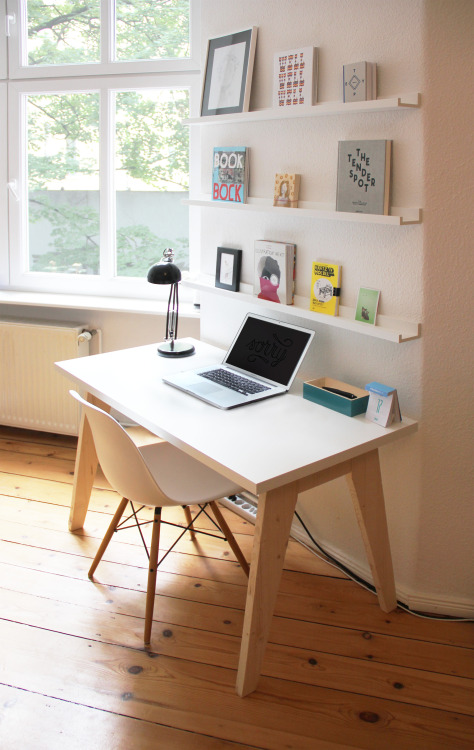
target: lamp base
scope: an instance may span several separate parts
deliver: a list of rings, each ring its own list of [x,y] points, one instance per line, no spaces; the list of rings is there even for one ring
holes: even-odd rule
[[[157,349],[159,355],[166,357],[185,357],[194,354],[195,348],[191,343],[173,340],[160,344]]]

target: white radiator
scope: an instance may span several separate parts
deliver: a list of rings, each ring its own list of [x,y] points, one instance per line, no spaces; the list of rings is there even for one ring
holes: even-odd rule
[[[2,318],[0,322],[0,424],[28,429],[74,435],[78,433],[79,421],[79,404],[67,393],[73,385],[55,369],[54,362],[88,355],[90,335],[82,325],[49,321]]]

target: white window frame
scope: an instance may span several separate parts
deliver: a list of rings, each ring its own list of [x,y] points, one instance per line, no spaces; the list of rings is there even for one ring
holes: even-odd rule
[[[177,87],[188,88],[190,93],[190,115],[195,116],[199,110],[201,85],[199,63],[197,59],[147,62],[93,64],[76,66],[53,66],[34,68],[20,65],[18,13],[25,13],[25,0],[7,0],[7,12],[15,17],[8,42],[10,77],[7,92],[0,87],[0,181],[9,186],[0,202],[0,220],[4,217],[3,226],[10,226],[9,244],[3,232],[0,242],[0,283],[1,287],[25,291],[153,299],[167,297],[167,288],[148,284],[145,279],[118,277],[113,275],[114,259],[110,250],[115,244],[114,228],[111,221],[112,211],[108,211],[108,223],[101,222],[101,275],[53,274],[29,271],[27,217],[28,213],[26,123],[25,97],[30,94],[62,92],[66,93],[98,91],[101,96],[100,150],[101,172],[100,182],[101,205],[111,206],[113,195],[113,161],[107,145],[110,141],[102,137],[112,122],[110,106],[111,93],[115,91]],[[198,266],[198,229],[199,219],[191,207],[189,213],[189,262],[191,271]],[[193,185],[200,184],[200,166],[195,129],[190,127],[190,193]],[[192,48],[196,57],[200,39],[199,28],[200,0],[191,0],[191,28]],[[108,8],[113,0],[100,0]],[[183,289],[183,299],[193,294]],[[175,73],[168,73],[171,65]],[[80,70],[85,71],[85,75],[79,76]],[[6,143],[7,126],[9,135]]]
[[[0,0],[0,79],[6,79],[7,75],[7,36],[10,27],[9,20],[7,23],[6,4],[6,0]]]
[[[8,210],[7,205],[8,201],[7,188],[7,86],[6,82],[0,82],[0,184],[3,188],[0,192],[0,226],[2,229],[0,232],[0,285],[4,286],[8,284],[9,278],[8,251]]]
[[[114,93],[128,90],[145,91],[160,88],[190,88],[190,109],[194,112],[199,95],[199,78],[196,74],[192,83],[190,76],[170,75],[134,77],[99,77],[69,80],[53,79],[10,83],[8,108],[9,114],[9,132],[16,135],[10,137],[9,158],[9,176],[10,194],[9,198],[10,236],[10,284],[16,289],[83,294],[156,298],[158,293],[144,279],[115,276],[114,259],[111,249],[115,244],[115,228],[113,224],[114,170],[113,156],[110,147],[113,136],[113,115],[112,106]],[[74,93],[97,92],[100,96],[100,128],[99,133],[101,170],[100,179],[100,192],[101,218],[106,214],[108,221],[101,221],[100,240],[100,275],[53,274],[29,271],[27,226],[28,212],[28,196],[26,150],[26,97],[31,94]]]
[[[28,66],[25,61],[26,51],[21,48],[21,31],[26,25],[27,0],[7,0],[8,15],[15,19],[11,26],[8,48],[9,66],[9,76],[11,80],[25,78],[29,79],[55,77],[83,77],[89,75],[125,74],[198,71],[200,67],[200,0],[191,0],[190,13],[190,57],[149,61],[136,61],[126,62],[112,61],[111,24],[111,11],[115,0],[101,0],[102,35],[101,44],[101,62],[70,65]],[[23,24],[19,22],[22,18]]]

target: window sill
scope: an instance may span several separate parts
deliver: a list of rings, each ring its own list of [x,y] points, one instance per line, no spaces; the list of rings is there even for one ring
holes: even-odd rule
[[[140,299],[126,298],[44,293],[6,290],[0,290],[0,305],[5,304],[11,305],[86,310],[142,314],[166,314],[167,306],[167,301],[163,300]],[[200,312],[192,302],[180,301],[179,310],[180,317],[199,318]]]

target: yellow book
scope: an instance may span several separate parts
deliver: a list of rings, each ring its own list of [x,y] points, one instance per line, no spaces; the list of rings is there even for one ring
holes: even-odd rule
[[[317,312],[332,315],[338,315],[340,291],[341,266],[337,264],[332,264],[320,261],[313,262],[312,269],[312,275],[310,299],[310,309]]]

